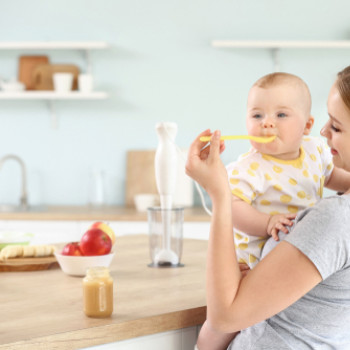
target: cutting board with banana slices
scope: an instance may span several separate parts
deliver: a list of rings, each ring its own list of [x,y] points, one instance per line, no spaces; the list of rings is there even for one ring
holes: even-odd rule
[[[58,265],[57,261],[54,255],[55,247],[51,245],[35,245],[31,246],[15,245],[10,245],[3,248],[0,252],[0,272],[25,271],[33,271],[44,270],[49,269]]]

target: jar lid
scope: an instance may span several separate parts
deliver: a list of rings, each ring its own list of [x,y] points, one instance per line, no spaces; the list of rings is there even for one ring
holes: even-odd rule
[[[109,270],[107,267],[97,266],[95,267],[91,267],[86,270],[86,273],[87,277],[94,278],[108,277],[110,274],[109,275]]]

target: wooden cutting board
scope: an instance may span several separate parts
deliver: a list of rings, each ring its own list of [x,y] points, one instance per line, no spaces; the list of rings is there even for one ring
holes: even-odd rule
[[[58,263],[55,256],[46,256],[48,257],[25,258],[13,258],[2,261],[0,261],[0,272],[26,271],[37,271],[49,269],[53,267],[58,266]]]
[[[134,207],[134,196],[137,194],[158,194],[155,177],[155,168],[154,163],[156,150],[132,150],[127,153],[126,183],[125,200],[125,205],[129,207]],[[173,198],[173,204],[177,206],[182,206],[189,207],[193,206],[193,182],[185,173],[185,161],[187,157],[187,152],[183,149],[183,155],[178,157],[178,164],[176,189]]]
[[[154,165],[155,150],[147,150],[143,151],[137,150],[132,151],[128,151],[127,156],[126,184],[125,199],[125,205],[129,207],[134,207],[134,195],[146,193],[151,194],[158,194],[158,191],[156,185]]]
[[[34,90],[34,86],[33,71],[38,65],[47,64],[49,63],[49,60],[48,56],[20,56],[19,59],[18,80],[24,84],[26,88],[26,90]]]
[[[53,73],[73,73],[73,85],[72,90],[77,90],[78,86],[78,77],[80,70],[76,65],[60,64],[43,64],[35,67],[33,71],[34,89],[37,90],[54,90],[53,83]]]

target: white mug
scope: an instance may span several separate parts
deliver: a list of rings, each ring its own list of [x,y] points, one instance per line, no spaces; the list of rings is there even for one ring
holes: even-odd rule
[[[93,78],[91,74],[80,74],[78,77],[78,87],[81,92],[91,92],[93,89]]]
[[[73,80],[73,74],[71,73],[54,73],[53,76],[53,80],[54,90],[57,92],[67,92],[72,90]]]

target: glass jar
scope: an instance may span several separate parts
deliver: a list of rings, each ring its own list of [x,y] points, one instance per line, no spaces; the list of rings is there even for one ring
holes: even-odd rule
[[[183,245],[183,232],[184,208],[180,207],[168,209],[163,209],[160,207],[152,207],[148,209],[149,237],[149,241],[151,262],[150,267],[182,267],[181,261]]]
[[[88,269],[87,270],[86,275],[83,280],[84,313],[89,317],[95,317],[99,318],[108,317],[112,314],[113,310],[113,280],[109,273],[109,269],[105,267],[93,267]]]

